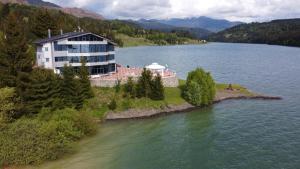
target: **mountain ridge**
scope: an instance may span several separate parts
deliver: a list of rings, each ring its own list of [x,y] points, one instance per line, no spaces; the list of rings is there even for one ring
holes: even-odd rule
[[[265,22],[259,23],[258,22],[238,25],[234,27],[225,30],[212,35],[208,39],[211,41],[225,42],[242,43],[253,43],[266,44],[277,45],[292,46],[296,46],[300,47],[300,18],[293,19],[285,19],[273,20],[269,22]]]
[[[164,32],[172,32],[176,31],[187,32],[199,39],[205,38],[206,37],[213,33],[212,32],[205,29],[199,28],[180,27],[178,27],[162,23],[158,22],[157,21],[153,19],[149,20],[143,19],[141,19],[137,21],[131,20],[127,20],[127,22],[133,23],[139,26],[144,29],[151,30],[158,30]]]
[[[180,18],[174,18],[159,20],[155,20],[158,22],[174,26],[179,27],[199,28],[205,29],[210,31],[213,32],[218,32],[237,25],[242,24],[244,23],[242,22],[233,22],[223,19],[214,19],[209,17],[203,16],[199,16],[201,17]]]
[[[57,4],[41,0],[0,0],[0,2],[5,4],[8,3],[15,3],[25,5],[29,5],[41,7],[47,8],[56,9],[61,11],[72,15],[81,18],[86,17],[102,20],[106,19],[101,15],[96,13],[85,9],[79,8],[73,7],[75,8],[65,8],[58,5]]]

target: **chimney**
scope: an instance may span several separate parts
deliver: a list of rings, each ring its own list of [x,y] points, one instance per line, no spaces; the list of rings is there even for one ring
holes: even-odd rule
[[[48,29],[48,38],[51,38],[51,31],[52,30]]]
[[[63,35],[63,31],[64,30],[60,29],[60,34]]]

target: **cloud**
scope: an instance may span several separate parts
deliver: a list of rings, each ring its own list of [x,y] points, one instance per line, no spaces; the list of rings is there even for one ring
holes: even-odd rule
[[[207,16],[215,18],[232,20],[236,20],[248,22],[257,21],[264,21],[274,19],[293,18],[300,17],[300,0],[64,0],[63,2],[59,0],[48,0],[63,6],[87,8],[105,16],[107,18],[131,19],[148,18],[172,18],[177,17],[181,18],[186,17]]]

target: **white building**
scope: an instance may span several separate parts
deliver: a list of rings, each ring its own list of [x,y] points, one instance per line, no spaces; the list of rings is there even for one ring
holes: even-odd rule
[[[86,65],[88,68],[91,75],[105,74],[113,72],[116,72],[115,52],[115,48],[116,44],[108,39],[104,37],[91,33],[83,32],[69,32],[71,33],[62,34],[58,36],[50,36],[46,39],[39,40],[34,43],[37,45],[37,65],[44,68],[49,69],[53,69],[55,73],[60,74],[65,64],[72,66],[76,71],[81,65],[81,58],[86,59]]]

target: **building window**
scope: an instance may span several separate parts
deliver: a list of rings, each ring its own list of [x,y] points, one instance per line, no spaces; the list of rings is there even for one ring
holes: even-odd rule
[[[38,59],[40,59],[40,55],[38,55]]]
[[[67,51],[68,50],[68,46],[66,45],[58,45],[56,41],[54,44],[54,50],[57,51]]]
[[[45,51],[47,52],[48,51],[48,47],[45,47]]]
[[[46,62],[49,62],[49,58],[46,58]]]

